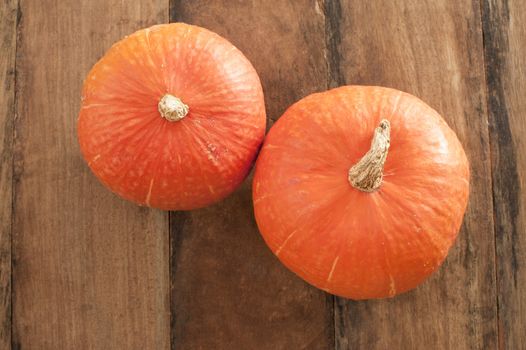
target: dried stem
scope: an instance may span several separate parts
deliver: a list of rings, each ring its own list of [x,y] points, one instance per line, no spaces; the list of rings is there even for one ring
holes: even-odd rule
[[[390,122],[384,119],[375,130],[370,149],[360,160],[360,161],[350,168],[348,175],[349,182],[354,187],[365,192],[373,192],[378,189],[381,185],[383,177],[383,170],[390,144]]]
[[[189,107],[185,104],[178,98],[170,94],[165,94],[161,99],[158,104],[158,109],[162,117],[172,122],[178,121],[184,118],[188,113]]]

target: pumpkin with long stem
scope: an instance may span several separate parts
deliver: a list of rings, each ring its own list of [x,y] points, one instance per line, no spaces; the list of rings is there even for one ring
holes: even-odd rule
[[[78,123],[78,136],[82,152],[90,168],[103,183],[118,195],[142,205],[173,210],[187,210],[206,206],[223,198],[233,191],[248,174],[264,136],[266,120],[262,89],[257,73],[241,52],[225,39],[206,29],[181,23],[154,26],[138,31],[115,44],[92,69],[85,80]]]
[[[362,299],[390,297],[416,287],[438,268],[445,258],[458,233],[467,203],[469,188],[469,165],[463,149],[455,134],[436,111],[414,96],[392,89],[378,87],[348,86],[308,96],[290,107],[270,130],[257,161],[253,185],[253,199],[257,224],[268,246],[285,265],[309,283],[330,293],[353,299]]]

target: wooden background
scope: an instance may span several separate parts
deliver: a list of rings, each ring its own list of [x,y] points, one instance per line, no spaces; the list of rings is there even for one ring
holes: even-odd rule
[[[255,1],[227,0],[2,0],[0,7],[0,167],[0,349],[302,349],[526,349],[526,198],[524,180],[526,159],[526,2],[522,0],[293,0]],[[355,302],[337,298],[309,286],[280,265],[259,237],[252,212],[249,180],[231,197],[212,207],[198,211],[169,213],[137,207],[116,197],[100,185],[81,159],[75,132],[82,78],[114,41],[142,27],[168,22],[182,21],[207,27],[228,38],[248,56],[261,76],[265,92],[269,122],[276,120],[288,105],[310,93],[345,84],[378,84],[400,89],[421,97],[444,116],[467,150],[472,170],[470,203],[459,238],[442,269],[418,289],[390,300]]]

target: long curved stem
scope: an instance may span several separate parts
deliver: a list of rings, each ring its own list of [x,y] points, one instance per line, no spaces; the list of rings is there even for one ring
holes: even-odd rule
[[[382,182],[384,165],[386,160],[390,143],[390,122],[384,119],[375,130],[369,151],[353,166],[349,170],[348,175],[348,179],[351,185],[355,188],[365,192],[373,192],[379,188]]]

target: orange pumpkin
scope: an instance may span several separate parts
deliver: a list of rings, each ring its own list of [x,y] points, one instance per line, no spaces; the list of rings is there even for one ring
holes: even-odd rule
[[[257,224],[268,246],[287,267],[311,284],[333,294],[354,299],[362,299],[390,297],[414,288],[439,267],[458,234],[467,202],[469,187],[469,165],[460,142],[438,113],[416,97],[396,90],[381,87],[347,86],[306,97],[289,108],[269,132],[257,162],[253,186],[253,198]]]
[[[225,39],[214,33],[200,27],[178,23],[154,26],[137,32],[116,43],[90,71],[84,83],[81,108],[78,123],[78,137],[83,156],[96,176],[110,189],[121,196],[142,205],[172,210],[187,210],[205,206],[224,198],[240,184],[249,172],[264,136],[266,120],[262,89],[257,73],[243,54]]]

